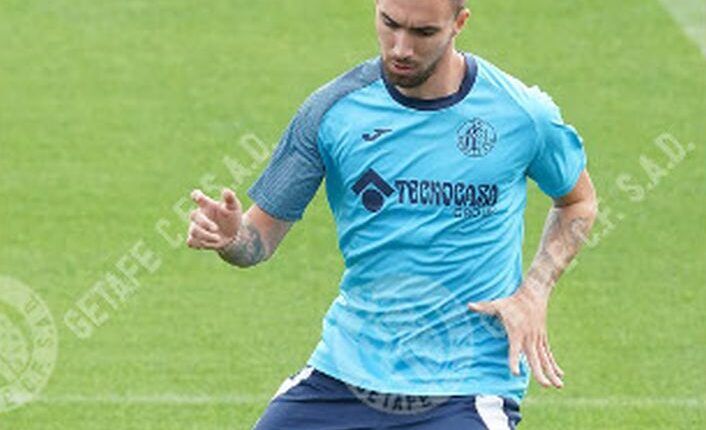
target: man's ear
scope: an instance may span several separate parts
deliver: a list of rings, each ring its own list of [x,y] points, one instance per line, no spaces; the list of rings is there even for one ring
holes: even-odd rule
[[[458,35],[462,31],[466,24],[471,14],[470,9],[464,8],[458,15],[455,20],[453,35],[454,37]]]

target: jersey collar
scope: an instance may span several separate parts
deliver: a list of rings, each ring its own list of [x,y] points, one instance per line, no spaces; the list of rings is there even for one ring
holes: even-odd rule
[[[437,110],[447,108],[459,102],[465,98],[471,90],[476,80],[477,74],[477,63],[474,57],[469,54],[464,54],[466,61],[466,73],[459,89],[456,93],[444,97],[433,99],[419,99],[406,96],[399,91],[394,85],[389,82],[385,76],[382,59],[379,61],[381,70],[382,79],[389,94],[394,100],[403,105],[413,109],[427,111]]]

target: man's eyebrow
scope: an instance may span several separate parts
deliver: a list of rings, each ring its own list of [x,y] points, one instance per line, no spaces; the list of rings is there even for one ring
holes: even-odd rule
[[[430,32],[436,31],[440,30],[440,27],[432,25],[424,25],[426,26],[414,27],[409,27],[409,29],[413,31]],[[381,11],[380,13],[383,18],[388,21],[392,24],[399,27],[405,27],[397,22],[384,12]]]
[[[380,11],[381,15],[384,19],[397,26],[402,26],[384,12]]]
[[[415,31],[424,32],[435,32],[440,30],[440,27],[435,26],[431,25],[426,25],[428,26],[416,27],[411,27],[411,30]]]

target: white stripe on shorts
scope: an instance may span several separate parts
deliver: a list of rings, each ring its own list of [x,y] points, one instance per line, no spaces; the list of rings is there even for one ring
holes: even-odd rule
[[[310,366],[307,366],[292,377],[287,378],[281,385],[275,394],[272,398],[272,400],[281,395],[285,393],[309,377],[314,372],[314,368]]]
[[[503,399],[497,396],[483,395],[478,395],[475,400],[475,404],[477,411],[488,430],[510,430],[509,420],[503,409]]]

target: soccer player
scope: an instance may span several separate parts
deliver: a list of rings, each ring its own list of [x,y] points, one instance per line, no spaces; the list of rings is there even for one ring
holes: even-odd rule
[[[217,202],[196,189],[191,196],[199,207],[192,213],[188,246],[217,251],[222,259],[238,267],[250,267],[268,259],[303,212],[324,179],[328,202],[337,226],[338,241],[345,263],[339,294],[326,314],[320,342],[304,367],[284,382],[256,425],[256,430],[392,429],[441,430],[514,429],[520,419],[519,407],[532,375],[543,387],[563,387],[563,374],[550,351],[545,320],[551,291],[589,233],[598,209],[581,139],[573,127],[565,123],[552,99],[535,87],[529,87],[478,56],[455,50],[455,40],[471,15],[463,0],[376,0],[375,19],[381,55],[358,66],[316,91],[300,108],[284,134],[266,170],[248,192],[254,203],[244,214],[235,193],[227,188]],[[521,251],[528,176],[553,200],[538,250],[527,273],[523,276]]]

